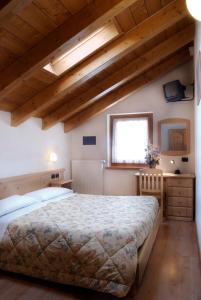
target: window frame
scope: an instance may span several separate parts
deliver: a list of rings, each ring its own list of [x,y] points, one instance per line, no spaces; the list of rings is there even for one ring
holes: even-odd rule
[[[120,114],[110,115],[109,118],[109,164],[110,168],[129,169],[139,169],[147,166],[147,164],[146,163],[142,164],[132,163],[113,163],[112,160],[112,153],[113,129],[114,129],[113,125],[113,121],[116,119],[131,118],[129,119],[140,118],[146,118],[148,122],[148,142],[149,144],[153,144],[153,113],[135,113],[131,114]]]

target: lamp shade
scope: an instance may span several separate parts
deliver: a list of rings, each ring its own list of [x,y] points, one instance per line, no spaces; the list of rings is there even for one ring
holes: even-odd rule
[[[51,152],[49,155],[49,161],[52,162],[56,162],[58,159],[58,157],[56,153],[55,152]]]
[[[186,3],[188,10],[193,17],[194,18],[199,21],[201,21],[201,1],[199,0],[186,0]]]

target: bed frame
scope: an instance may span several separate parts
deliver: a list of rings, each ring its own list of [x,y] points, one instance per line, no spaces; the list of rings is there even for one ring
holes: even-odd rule
[[[142,282],[143,278],[149,259],[153,246],[155,242],[158,231],[163,219],[163,216],[161,207],[160,207],[154,223],[153,228],[151,232],[138,252],[138,259],[137,272],[135,280],[127,296],[132,298],[135,297],[137,292],[138,288]]]
[[[64,178],[64,169],[58,169],[49,171],[18,176],[8,178],[0,179],[0,199],[10,196],[14,194],[22,194],[30,192],[34,190],[46,187],[50,185],[52,173],[53,174],[59,173],[60,180]],[[129,294],[135,294],[137,287],[142,281],[145,270],[154,244],[159,227],[162,221],[162,215],[161,202],[160,207],[157,216],[155,220],[152,232],[149,235],[140,249],[138,253],[138,259],[137,274],[136,279],[131,290]]]
[[[162,212],[161,208],[160,208],[156,217],[152,231],[149,235],[147,239],[145,241],[143,245],[140,249],[138,253],[138,260],[137,279],[137,284],[139,285],[141,282],[147,265],[152,249],[153,246],[161,223],[162,223]]]
[[[16,194],[20,195],[23,194],[30,192],[34,190],[43,188],[49,186],[52,181],[52,175],[59,174],[59,179],[64,179],[64,173],[65,169],[57,169],[53,170],[41,172],[23,175],[0,179],[0,199],[2,199],[10,196]]]

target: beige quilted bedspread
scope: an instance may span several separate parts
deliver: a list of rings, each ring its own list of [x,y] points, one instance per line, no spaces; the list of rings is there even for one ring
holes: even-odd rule
[[[158,203],[156,199],[152,197],[141,197],[131,196],[127,197],[101,196],[75,194],[67,199],[52,203],[14,220],[8,226],[3,238],[0,242],[0,268],[6,270],[11,271],[62,283],[80,286],[112,294],[119,297],[125,296],[128,292],[135,279],[135,275],[137,266],[137,250],[142,244],[151,230],[156,215],[158,210]]]

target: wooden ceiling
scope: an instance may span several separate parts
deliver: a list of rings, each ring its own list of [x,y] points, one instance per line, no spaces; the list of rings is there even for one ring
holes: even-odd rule
[[[194,21],[188,14],[184,0],[66,0],[2,0],[0,6],[0,110],[11,112],[11,126],[17,126],[32,116],[42,118],[43,129],[47,129],[60,122],[64,122],[65,133],[78,126],[93,116],[121,100],[132,92],[190,60],[189,46],[193,44],[194,34]],[[56,57],[74,46],[110,20],[115,23],[120,33],[117,37],[81,62],[72,67],[60,76],[53,75],[42,68]]]

